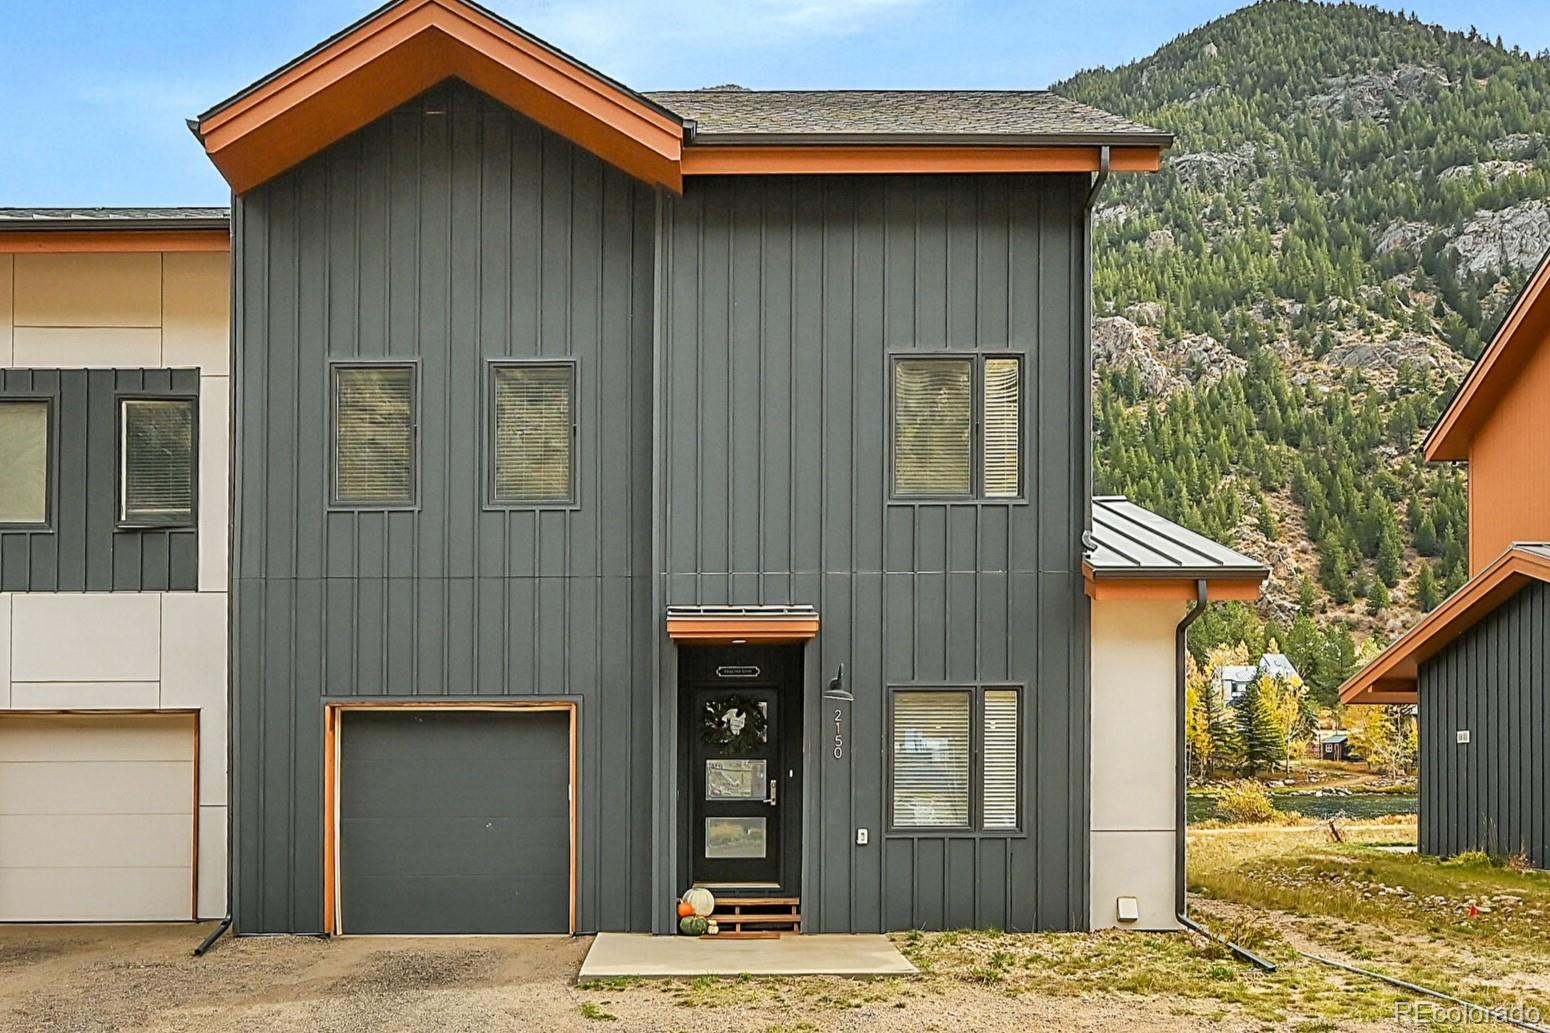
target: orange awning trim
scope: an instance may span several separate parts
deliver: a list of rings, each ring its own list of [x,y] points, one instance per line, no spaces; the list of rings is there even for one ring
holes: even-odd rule
[[[230,234],[224,229],[144,230],[114,228],[110,229],[78,229],[15,231],[0,232],[0,253],[135,253],[158,252],[224,252],[230,250]]]
[[[1512,546],[1373,660],[1340,688],[1340,700],[1348,704],[1412,704],[1419,701],[1418,688],[1419,665],[1432,657],[1533,580],[1550,582],[1550,558]]]

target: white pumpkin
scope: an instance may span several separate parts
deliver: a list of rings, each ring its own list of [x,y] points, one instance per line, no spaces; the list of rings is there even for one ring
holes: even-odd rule
[[[681,899],[693,907],[695,915],[702,917],[707,917],[714,911],[715,899],[711,892],[703,888],[692,888],[685,893]]]

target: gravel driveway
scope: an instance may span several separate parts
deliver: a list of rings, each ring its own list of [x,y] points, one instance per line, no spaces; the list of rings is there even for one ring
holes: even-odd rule
[[[224,938],[201,960],[189,955],[212,924],[197,925],[0,927],[0,1030],[33,1033],[92,1031],[223,1033],[278,1031],[391,1033],[472,1031],[629,1030],[695,1033],[746,1030],[774,1033],[887,1029],[892,1033],[911,1031],[1154,1030],[1198,1033],[1203,1023],[1226,1029],[1265,1030],[1266,1024],[1224,1015],[1215,1004],[1127,994],[1075,997],[1025,993],[1012,997],[990,988],[943,980],[749,979],[646,981],[577,986],[574,979],[590,940],[550,938],[346,938],[329,941],[300,937]]]

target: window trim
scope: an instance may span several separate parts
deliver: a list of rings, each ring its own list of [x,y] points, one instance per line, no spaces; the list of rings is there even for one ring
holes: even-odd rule
[[[11,533],[53,533],[57,499],[59,452],[58,446],[59,430],[59,406],[55,395],[33,392],[0,393],[0,405],[11,403],[41,403],[46,406],[45,487],[44,495],[45,507],[44,519],[40,522],[0,522],[0,532]]]
[[[1024,782],[1027,753],[1029,692],[1026,684],[1012,681],[935,683],[914,682],[886,685],[884,793],[885,837],[893,839],[1023,839],[1028,837],[1025,786]],[[894,733],[896,717],[895,699],[900,695],[914,692],[956,692],[970,697],[969,824],[954,826],[900,826],[894,820]],[[1017,749],[1016,822],[1013,826],[989,828],[984,826],[984,710],[986,690],[1011,690],[1017,694]]]
[[[947,505],[982,506],[1027,505],[1029,438],[1027,371],[1030,365],[1027,352],[1006,348],[972,348],[968,349],[942,349],[890,350],[887,355],[886,376],[887,494],[886,505],[915,507]],[[971,439],[970,443],[971,489],[967,495],[934,495],[902,494],[896,491],[897,478],[896,393],[898,363],[909,360],[954,360],[971,362]],[[1018,486],[1015,495],[990,497],[985,494],[984,424],[985,420],[984,384],[987,359],[1014,358],[1019,362],[1018,392]]]
[[[118,391],[114,396],[115,436],[115,530],[172,530],[197,528],[199,519],[200,441],[200,399],[197,393]],[[190,514],[187,519],[171,519],[161,520],[130,518],[126,515],[125,496],[126,486],[125,467],[127,442],[125,432],[125,403],[132,401],[175,402],[188,404],[192,411],[191,442],[191,481]]]
[[[422,420],[423,383],[419,357],[401,358],[358,358],[329,360],[327,376],[328,438],[328,493],[327,512],[418,512],[422,505]],[[339,460],[338,377],[340,372],[355,369],[405,369],[411,373],[411,440],[412,456],[410,466],[412,488],[410,500],[387,502],[353,501],[340,498],[338,491]]]
[[[490,357],[485,360],[480,443],[484,488],[484,510],[494,512],[510,512],[552,510],[557,512],[581,509],[581,426],[579,413],[582,392],[580,358],[567,356],[553,357],[532,356],[528,357]],[[498,498],[496,484],[496,413],[494,404],[497,372],[500,368],[525,367],[568,368],[571,380],[571,438],[569,491],[566,498],[542,500],[505,500]]]

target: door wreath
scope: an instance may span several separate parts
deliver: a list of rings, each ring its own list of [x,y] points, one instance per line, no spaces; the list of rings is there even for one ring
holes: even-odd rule
[[[704,742],[723,753],[745,753],[755,751],[767,742],[767,717],[760,701],[744,695],[730,695],[707,701],[702,709],[702,737]]]

